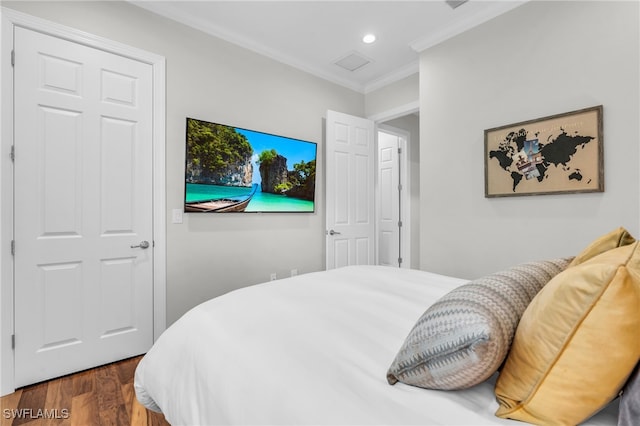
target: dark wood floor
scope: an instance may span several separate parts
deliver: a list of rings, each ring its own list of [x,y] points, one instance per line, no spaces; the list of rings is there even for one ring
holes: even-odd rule
[[[147,410],[137,402],[133,386],[134,372],[141,357],[133,358],[23,388],[0,399],[0,426],[39,426],[43,425],[82,426],[116,426],[131,425],[168,426],[163,415]]]

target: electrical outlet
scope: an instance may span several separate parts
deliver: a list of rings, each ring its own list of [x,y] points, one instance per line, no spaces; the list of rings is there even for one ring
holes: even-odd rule
[[[277,279],[277,275],[274,271],[274,273],[271,273],[270,278],[271,281],[273,281]]]
[[[293,277],[297,275],[298,275],[298,270],[294,268],[295,269],[291,269],[290,274],[291,277]]]

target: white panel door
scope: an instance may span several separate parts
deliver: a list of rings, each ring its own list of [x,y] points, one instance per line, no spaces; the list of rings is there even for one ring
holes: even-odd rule
[[[383,132],[378,132],[378,185],[379,189],[378,228],[378,264],[388,266],[400,266],[401,262],[400,243],[400,181],[399,158],[400,141],[398,136]]]
[[[15,28],[15,332],[15,386],[18,387],[146,352],[153,343],[152,99],[152,69],[150,65],[86,46],[22,28]]]
[[[374,123],[366,119],[328,110],[326,121],[326,268],[331,269],[349,265],[375,264],[375,219],[374,176],[375,144]]]

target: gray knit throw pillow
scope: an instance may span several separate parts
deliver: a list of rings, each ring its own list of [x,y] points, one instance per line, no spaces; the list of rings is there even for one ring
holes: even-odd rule
[[[401,347],[387,374],[389,384],[400,382],[424,388],[450,390],[468,388],[484,381],[496,372],[506,358],[521,316],[533,298],[548,281],[568,266],[571,258],[550,260],[525,263],[472,281],[453,290],[431,305],[418,320]]]

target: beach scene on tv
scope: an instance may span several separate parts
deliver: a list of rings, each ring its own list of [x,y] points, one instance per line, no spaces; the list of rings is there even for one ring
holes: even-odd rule
[[[316,164],[316,143],[194,119],[187,117],[186,136],[185,198],[184,212],[222,213],[227,212],[314,212]]]

